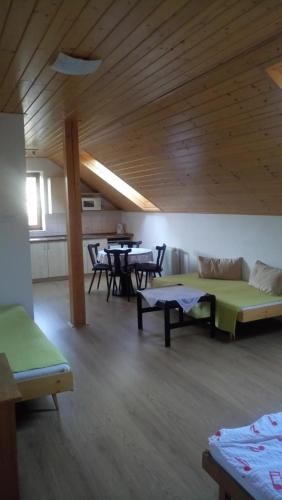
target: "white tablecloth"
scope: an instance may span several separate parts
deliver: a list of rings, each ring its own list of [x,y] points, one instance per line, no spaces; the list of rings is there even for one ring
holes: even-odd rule
[[[151,261],[153,261],[153,254],[151,249],[141,248],[132,248],[130,253],[128,255],[128,264],[143,263]],[[99,262],[108,264],[107,254],[102,250],[98,252],[98,256]],[[119,246],[115,246],[117,247],[111,247],[111,249],[115,249],[124,250],[127,248],[125,246],[123,249]]]
[[[155,288],[147,289],[141,292],[142,295],[147,302],[152,307],[158,302],[172,301],[176,301],[183,309],[187,313],[197,304],[199,300],[202,296],[206,295],[206,292],[197,289],[184,286],[179,286],[171,286]]]

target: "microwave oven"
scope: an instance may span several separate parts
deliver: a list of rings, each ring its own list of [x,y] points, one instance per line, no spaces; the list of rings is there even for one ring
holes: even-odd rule
[[[82,197],[81,201],[82,205],[82,210],[85,211],[97,210],[101,210],[101,198],[99,197]]]

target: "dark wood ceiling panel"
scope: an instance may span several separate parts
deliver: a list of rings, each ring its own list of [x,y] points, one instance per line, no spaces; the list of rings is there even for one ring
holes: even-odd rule
[[[282,62],[282,0],[51,0],[2,0],[0,7],[0,100],[1,112],[24,112],[27,155],[33,149],[36,155],[50,157],[62,165],[63,157],[63,120],[68,116],[79,118],[81,147],[165,211],[282,214],[280,195],[282,180],[282,90],[268,77],[267,68]],[[104,62],[95,74],[83,77],[71,77],[53,72],[50,65],[59,51],[85,58],[101,58]],[[131,210],[137,208],[82,165],[81,176],[88,184],[101,191],[122,209]]]

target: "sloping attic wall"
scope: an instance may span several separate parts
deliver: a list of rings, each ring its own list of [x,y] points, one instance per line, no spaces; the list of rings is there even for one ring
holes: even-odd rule
[[[39,155],[62,162],[62,126],[65,116],[77,116],[80,123],[80,146],[100,161],[164,211],[264,214],[281,214],[282,149],[281,134],[282,92],[266,73],[266,68],[282,61],[282,35],[281,30],[282,2],[278,0],[261,1],[247,0],[230,1],[218,0],[154,0],[97,2],[96,10],[91,9],[89,2],[64,2],[57,11],[52,1],[42,9],[31,2],[21,17],[22,21],[11,39],[13,44],[3,64],[10,68],[1,87],[0,104],[6,112],[24,111],[26,148],[36,149]],[[62,47],[72,55],[101,58],[103,62],[96,74],[83,77],[70,77],[53,73],[49,66],[50,56]],[[10,11],[3,29],[4,35],[8,26],[16,26],[10,17],[17,14]],[[19,72],[16,63],[24,58],[25,63]],[[63,23],[67,11],[69,23]],[[37,29],[37,18],[42,30]]]

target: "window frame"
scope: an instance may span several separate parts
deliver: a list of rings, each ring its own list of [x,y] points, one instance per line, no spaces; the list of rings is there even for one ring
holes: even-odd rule
[[[29,225],[28,223],[28,229],[31,230],[43,230],[43,213],[42,208],[41,191],[40,180],[41,176],[40,172],[27,172],[26,174],[26,178],[30,177],[34,177],[36,180],[37,201],[37,216],[38,224],[34,225]]]

